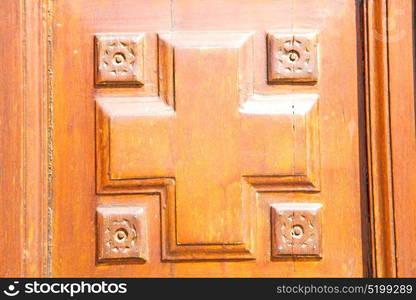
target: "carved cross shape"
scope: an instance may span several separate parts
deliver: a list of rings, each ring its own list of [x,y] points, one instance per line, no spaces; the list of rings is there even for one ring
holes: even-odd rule
[[[97,98],[97,193],[151,193],[160,195],[162,214],[162,255],[164,260],[209,259],[254,259],[255,245],[253,241],[255,227],[256,193],[262,192],[299,191],[315,191],[319,189],[317,127],[317,95],[299,95],[262,94],[254,92],[253,32],[175,32],[158,34],[157,49],[149,44],[144,57],[151,51],[158,52],[158,93],[153,97]]]

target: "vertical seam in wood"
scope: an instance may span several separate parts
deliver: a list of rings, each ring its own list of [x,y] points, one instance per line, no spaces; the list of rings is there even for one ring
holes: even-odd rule
[[[385,13],[384,17],[386,21],[384,29],[386,34],[385,49],[385,61],[386,65],[385,70],[385,78],[387,81],[387,90],[385,91],[386,101],[386,114],[385,119],[387,127],[385,130],[386,135],[387,145],[386,145],[388,153],[386,153],[387,166],[386,166],[388,174],[387,177],[388,183],[387,181],[388,189],[386,198],[382,200],[388,209],[389,220],[388,226],[392,226],[392,231],[390,234],[391,236],[386,238],[391,238],[391,245],[386,245],[387,247],[391,247],[391,249],[383,249],[384,251],[387,250],[393,252],[390,254],[394,257],[389,258],[394,260],[394,265],[386,268],[393,268],[394,270],[384,270],[383,277],[388,276],[397,277],[397,270],[395,244],[395,230],[394,207],[394,193],[393,188],[392,158],[391,154],[392,149],[391,142],[391,128],[390,105],[390,76],[389,72],[390,68],[389,49],[389,31],[388,4],[389,0],[386,0],[384,4]],[[388,262],[383,262],[388,264]],[[387,237],[383,237],[384,239]]]
[[[296,144],[295,123],[294,101],[293,96],[295,92],[295,90],[293,86],[293,79],[290,83],[290,91],[292,106],[292,129],[293,151],[292,172],[293,176],[295,173],[296,165],[295,167]],[[292,37],[292,44],[294,45],[295,36],[294,29],[294,19],[295,5],[294,0],[291,0],[290,13],[290,30]],[[295,256],[292,255],[292,260],[293,268],[293,272],[296,272],[296,260]],[[292,245],[292,253],[293,255],[293,243]]]
[[[397,270],[397,262],[396,241],[397,231],[396,233],[395,207],[394,194],[395,196],[394,190],[394,186],[393,184],[394,180],[393,167],[392,144],[391,117],[391,91],[390,68],[390,50],[389,43],[390,39],[389,24],[389,0],[386,0],[386,33],[387,37],[386,52],[387,58],[386,56],[387,62],[387,82],[388,88],[387,92],[388,110],[388,136],[389,144],[388,142],[389,150],[389,161],[390,179],[389,183],[390,185],[392,204],[391,202],[392,211],[390,212],[392,216],[393,238],[393,253],[395,260],[395,276],[396,278],[398,273]]]
[[[53,83],[52,56],[53,32],[52,25],[53,11],[52,13],[53,5],[53,0],[47,0],[47,66],[48,76],[47,80],[48,84],[48,131],[47,136],[48,158],[48,180],[47,185],[48,203],[47,246],[47,264],[46,277],[52,277],[52,245],[53,223],[53,152],[53,105],[54,101],[53,96]]]
[[[27,183],[26,185],[27,177],[27,159],[26,155],[27,153],[26,149],[27,145],[27,129],[26,131],[27,103],[28,100],[27,95],[27,34],[26,21],[27,13],[26,0],[21,0],[20,3],[22,9],[21,18],[21,27],[22,29],[21,34],[22,46],[21,50],[22,60],[22,112],[21,128],[22,132],[22,147],[21,151],[22,159],[22,166],[20,175],[22,179],[22,194],[23,198],[22,205],[22,218],[21,222],[23,223],[21,229],[22,233],[22,276],[27,276],[27,242],[28,238],[27,227],[28,226],[27,219]]]

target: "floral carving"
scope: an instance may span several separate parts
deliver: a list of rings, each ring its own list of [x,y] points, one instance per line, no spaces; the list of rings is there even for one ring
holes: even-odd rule
[[[127,218],[122,220],[114,220],[107,228],[105,232],[105,251],[107,254],[111,254],[111,252],[118,253],[126,253],[130,251],[134,251],[136,247],[137,239],[137,234],[135,226]]]
[[[119,36],[115,35],[98,35],[96,38],[97,65],[96,70],[96,84],[143,84],[143,65],[144,61],[143,56],[143,35],[123,35]]]
[[[133,259],[146,260],[147,252],[147,244],[146,217],[144,208],[140,206],[102,206],[97,208],[98,254],[99,261],[113,259]]]
[[[320,204],[284,204],[276,204],[272,205],[272,254],[274,257],[297,256],[312,256],[321,257],[320,216]]]
[[[268,55],[269,59],[268,66],[268,78],[269,82],[273,83],[281,81],[306,82],[313,82],[317,81],[317,53],[316,34],[301,34],[291,35],[275,33],[268,33]]]

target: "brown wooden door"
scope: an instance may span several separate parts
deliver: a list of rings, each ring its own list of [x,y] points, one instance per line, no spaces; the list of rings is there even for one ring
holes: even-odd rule
[[[363,74],[360,1],[340,0],[243,1],[161,0],[120,1],[110,0],[72,1],[56,0],[51,8],[50,69],[52,120],[53,173],[52,188],[52,276],[366,276],[369,271],[370,256],[366,182]]]

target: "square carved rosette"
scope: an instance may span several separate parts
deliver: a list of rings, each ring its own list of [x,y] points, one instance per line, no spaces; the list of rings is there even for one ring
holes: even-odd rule
[[[144,83],[144,34],[99,34],[95,36],[95,79],[97,85],[124,85],[128,84],[143,85]]]
[[[143,205],[117,206],[113,205],[111,206],[99,206],[97,209],[97,224],[98,246],[97,257],[99,262],[115,260],[133,260],[146,261],[148,256],[148,251],[146,209]]]
[[[267,36],[268,44],[268,79],[269,83],[287,83],[294,82],[315,83],[318,79],[318,50],[317,35],[315,32],[290,34],[278,32],[269,32]]]
[[[272,240],[272,257],[276,258],[289,257],[313,257],[322,258],[321,239],[321,204],[311,203],[280,203],[271,205]]]

